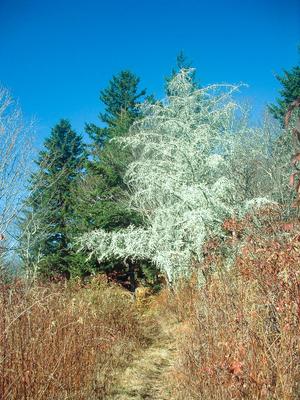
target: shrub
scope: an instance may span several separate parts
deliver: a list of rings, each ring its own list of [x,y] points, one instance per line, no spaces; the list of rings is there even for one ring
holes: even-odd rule
[[[300,245],[299,224],[295,222],[282,222],[273,215],[272,221],[269,217],[260,227],[251,227],[249,221],[244,224],[243,228],[246,235],[234,268],[227,270],[221,269],[211,276],[207,284],[200,289],[194,283],[193,307],[189,307],[190,312],[186,314],[186,302],[181,300],[190,297],[191,289],[187,285],[180,288],[176,304],[176,314],[186,315],[179,329],[179,358],[173,369],[171,383],[174,399],[267,399],[297,399],[300,392],[300,344],[299,339],[300,317],[300,268],[299,259]]]
[[[29,289],[23,281],[16,281],[11,284],[1,284],[0,303],[0,384],[1,400],[46,399],[104,399],[112,386],[119,370],[125,367],[130,360],[133,350],[142,347],[148,342],[148,333],[145,322],[141,319],[131,299],[123,289],[112,287],[96,279],[84,287],[80,282],[39,284]]]

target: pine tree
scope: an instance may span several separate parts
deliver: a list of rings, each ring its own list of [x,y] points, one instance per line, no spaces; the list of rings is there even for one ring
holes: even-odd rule
[[[139,90],[139,78],[129,71],[122,71],[111,79],[107,88],[100,92],[100,100],[105,104],[105,111],[98,117],[106,126],[102,128],[92,124],[86,124],[86,130],[92,140],[90,148],[90,158],[87,164],[86,174],[82,177],[82,181],[76,196],[78,200],[76,216],[78,220],[77,224],[80,234],[95,229],[104,229],[108,231],[115,231],[133,225],[138,226],[143,223],[141,215],[128,207],[129,190],[124,178],[127,168],[133,156],[131,151],[123,147],[115,140],[126,136],[132,123],[140,117],[139,103],[145,96],[147,90]],[[83,268],[92,270],[117,271],[128,270],[128,266],[113,257],[99,264],[96,259],[91,259],[89,264],[83,263]]]
[[[284,125],[284,117],[290,104],[297,98],[300,97],[300,66],[298,65],[294,67],[289,71],[283,70],[283,76],[276,75],[277,80],[282,84],[282,88],[279,92],[282,97],[277,99],[277,104],[273,104],[269,105],[269,110],[274,117],[280,121],[282,126]]]
[[[112,138],[112,133],[117,132],[113,128],[117,127],[121,119],[122,132],[127,130],[130,125],[138,116],[139,112],[137,107],[138,101],[144,97],[146,93],[146,90],[139,91],[138,87],[140,82],[139,78],[135,76],[132,72],[125,70],[114,76],[112,78],[108,85],[108,87],[100,92],[100,100],[105,106],[105,113],[100,113],[99,118],[102,123],[106,124],[106,128],[101,128],[94,124],[86,124],[86,131],[92,140],[94,153],[99,151],[108,140]],[[126,123],[124,126],[124,116],[126,116]],[[116,128],[118,132],[120,129]],[[98,154],[96,154],[97,159]]]
[[[60,274],[69,275],[72,238],[74,234],[74,216],[75,200],[72,194],[79,173],[82,168],[85,155],[81,136],[76,134],[67,120],[62,119],[52,130],[51,135],[45,140],[44,149],[39,154],[37,162],[37,171],[32,174],[30,185],[30,194],[26,202],[27,210],[21,222],[22,233],[21,240],[21,255],[28,268],[44,275]]]
[[[100,114],[102,122],[107,123],[108,127],[114,126],[124,112],[132,120],[136,119],[139,113],[137,106],[139,99],[145,96],[146,92],[145,89],[139,92],[138,87],[141,80],[131,72],[126,70],[121,72],[117,75],[112,77],[107,88],[102,91],[101,90],[100,99],[105,105],[105,113]]]
[[[125,209],[123,205],[127,191],[127,187],[123,181],[124,174],[131,157],[130,152],[120,146],[114,139],[126,135],[131,125],[139,116],[138,101],[144,97],[146,92],[145,90],[139,91],[138,87],[140,82],[139,78],[129,71],[121,71],[118,75],[114,76],[109,83],[107,88],[100,92],[100,100],[105,104],[105,112],[100,114],[99,117],[102,123],[107,124],[103,129],[93,124],[86,124],[86,130],[92,141],[90,148],[90,159],[87,163],[87,172],[84,178],[83,184],[87,189],[80,198],[82,200],[79,206],[83,212],[81,219],[89,228],[94,227],[105,227],[105,229],[115,229],[118,227],[128,226],[129,222],[132,218]],[[102,199],[96,204],[95,199]]]
[[[284,209],[286,214],[294,215],[295,210],[291,207],[295,194],[289,183],[289,177],[292,172],[292,169],[290,161],[291,154],[296,150],[294,147],[294,141],[290,129],[281,129],[285,127],[285,116],[289,107],[294,100],[300,97],[300,67],[299,65],[292,68],[290,71],[284,70],[282,76],[276,74],[276,77],[283,87],[279,92],[281,97],[277,99],[277,104],[271,104],[268,108],[272,116],[280,123],[279,127],[281,130],[277,134],[273,145],[272,154],[272,167],[271,176],[276,178],[275,189],[277,193],[277,201],[284,205]],[[299,110],[296,110],[294,114],[300,116]]]
[[[165,90],[168,97],[171,93],[175,96],[174,90],[171,92],[169,88],[169,85],[176,75],[182,70],[189,70],[190,72],[191,81],[194,89],[200,88],[200,86],[198,82],[197,81],[196,75],[196,71],[197,70],[193,69],[192,62],[190,62],[184,52],[182,50],[177,54],[175,68],[172,69],[171,75],[166,77],[165,80]]]

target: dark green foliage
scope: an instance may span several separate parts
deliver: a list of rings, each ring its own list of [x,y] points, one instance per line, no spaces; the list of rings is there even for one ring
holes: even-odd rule
[[[81,217],[81,224],[85,225],[84,229],[102,228],[108,230],[124,227],[136,221],[126,204],[128,187],[124,182],[123,178],[132,155],[112,139],[126,135],[132,123],[139,117],[138,102],[147,91],[138,91],[139,79],[129,71],[123,71],[114,76],[105,90],[101,91],[100,100],[105,104],[105,113],[100,114],[100,120],[108,125],[102,129],[93,124],[86,124],[86,130],[92,140],[90,148],[90,157],[87,163],[87,170],[79,190],[81,192],[78,207]]]
[[[72,252],[71,247],[71,242],[75,232],[74,221],[75,198],[72,196],[78,175],[83,167],[84,157],[84,146],[82,142],[82,138],[73,131],[70,124],[67,120],[62,119],[52,130],[51,135],[45,140],[44,149],[40,153],[36,163],[38,168],[31,178],[30,187],[30,195],[27,201],[27,210],[21,222],[22,233],[21,244],[21,255],[27,267],[36,269],[36,271],[44,275],[61,274],[69,275],[69,263]]]
[[[128,208],[128,201],[129,188],[123,179],[128,165],[132,159],[132,154],[113,139],[126,135],[133,122],[139,118],[140,113],[137,103],[145,96],[146,90],[138,90],[139,78],[129,71],[122,71],[110,81],[107,88],[100,93],[100,100],[105,104],[105,112],[98,117],[106,125],[103,129],[93,124],[86,124],[86,130],[92,141],[90,148],[89,160],[86,164],[86,172],[83,174],[75,196],[77,200],[75,217],[79,235],[97,229],[104,229],[108,231],[116,230],[133,225],[139,225],[143,223],[141,216]],[[96,259],[91,259],[89,263],[85,263],[85,268],[96,271],[102,270],[108,273],[115,271],[122,272],[127,267],[119,260],[111,260],[105,264],[99,265]]]
[[[97,151],[102,148],[105,142],[112,137],[112,128],[116,128],[117,131],[126,131],[139,113],[137,106],[138,100],[143,98],[146,92],[145,90],[139,91],[138,88],[140,80],[134,74],[129,71],[121,71],[118,75],[114,76],[109,83],[108,87],[100,92],[100,100],[105,106],[105,112],[99,115],[100,120],[108,126],[102,129],[94,124],[86,124],[86,131],[92,140],[93,144]],[[121,129],[117,126],[120,124],[121,119]]]
[[[137,107],[138,100],[145,96],[147,90],[143,90],[139,92],[138,87],[140,79],[131,72],[129,71],[122,71],[117,75],[112,77],[107,88],[100,92],[100,100],[105,104],[105,113],[100,114],[100,119],[110,127],[115,126],[123,113],[125,113],[132,120],[138,117],[139,113]]]
[[[284,70],[282,76],[276,75],[277,80],[279,81],[283,88],[279,92],[281,97],[277,99],[277,104],[272,104],[269,106],[269,110],[274,117],[280,121],[283,126],[284,124],[284,117],[289,106],[296,98],[300,97],[300,66],[295,66],[290,71]]]
[[[296,209],[291,206],[295,197],[295,193],[292,189],[288,182],[289,178],[293,171],[292,167],[290,163],[291,155],[296,151],[294,141],[291,132],[285,129],[282,129],[277,138],[274,140],[272,152],[272,158],[274,164],[280,172],[277,177],[276,193],[273,196],[278,202],[284,204],[285,213],[290,217],[294,217]],[[282,76],[276,75],[276,77],[283,87],[279,92],[281,97],[277,99],[277,104],[271,104],[268,108],[271,113],[279,122],[281,128],[284,128],[285,122],[284,122],[286,113],[289,107],[294,100],[300,96],[300,66],[295,66],[290,71],[284,70]],[[295,114],[299,114],[299,110],[295,110]]]

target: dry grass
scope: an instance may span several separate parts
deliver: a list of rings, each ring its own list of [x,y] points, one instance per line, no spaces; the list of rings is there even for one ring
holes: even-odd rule
[[[240,399],[295,400],[300,398],[300,243],[299,226],[295,224],[276,224],[265,224],[259,229],[247,230],[241,255],[232,271],[214,273],[207,285],[199,290],[194,283],[182,283],[174,293],[166,292],[160,296],[162,305],[180,321],[177,334],[178,338],[179,355],[171,376],[172,399],[181,400],[191,399],[218,400]]]
[[[240,400],[244,399],[275,400],[296,400],[300,398],[300,224],[294,221],[282,222],[278,213],[259,215],[260,223],[249,217],[242,221],[227,221],[223,227],[229,231],[226,247],[240,245],[240,255],[231,269],[225,270],[222,264],[222,250],[225,245],[213,241],[207,244],[207,256],[203,266],[208,283],[200,288],[194,280],[182,282],[173,291],[165,289],[156,297],[141,287],[135,304],[127,292],[115,286],[109,286],[98,279],[83,287],[80,283],[40,284],[28,289],[23,282],[0,286],[0,398],[6,400],[64,400],[124,398],[163,400]],[[217,272],[210,274],[212,262],[218,265]]]
[[[104,399],[109,392],[120,370],[124,369],[130,361],[135,350],[146,345],[153,326],[151,322],[140,315],[130,297],[120,288],[107,286],[99,279],[84,287],[79,283],[41,284],[28,289],[25,284],[19,281],[9,285],[1,284],[0,293],[0,398],[4,400],[12,399],[16,400],[69,399]]]

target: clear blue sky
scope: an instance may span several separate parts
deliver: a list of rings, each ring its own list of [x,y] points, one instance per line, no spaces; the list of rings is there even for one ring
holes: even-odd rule
[[[141,77],[142,86],[147,88],[149,92],[161,97],[164,76],[168,75],[175,62],[176,54],[182,49],[192,61],[202,85],[217,82],[245,82],[251,86],[243,94],[252,101],[258,114],[265,104],[275,99],[279,85],[273,75],[283,68],[289,69],[300,61],[296,48],[300,42],[300,2],[296,0],[211,1],[191,0],[125,0],[121,1],[81,0],[0,0],[0,82],[9,88],[18,99],[27,117],[34,116],[38,119],[38,133],[40,141],[49,133],[51,127],[62,117],[68,118],[79,133],[83,132],[84,122],[96,121],[101,105],[98,99],[100,89],[105,87],[112,75],[123,69],[130,69]]]

